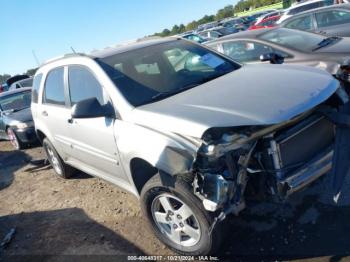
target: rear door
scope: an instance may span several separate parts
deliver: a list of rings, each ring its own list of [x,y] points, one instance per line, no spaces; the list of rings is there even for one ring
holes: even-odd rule
[[[114,127],[115,119],[108,117],[100,117],[96,118],[72,119],[69,125],[69,132],[72,145],[71,160],[80,166],[84,170],[89,173],[95,174],[107,178],[126,180],[126,177],[123,176],[124,173],[120,164],[118,152],[114,135]],[[68,78],[69,94],[71,106],[74,106],[76,103],[89,98],[95,97],[101,105],[111,104],[109,97],[105,90],[91,70],[85,66],[77,65],[72,65],[68,67]]]
[[[315,14],[315,17],[317,25],[317,32],[326,34],[330,36],[345,36],[349,37],[350,35],[350,11],[344,10],[329,10],[327,11],[319,12]]]

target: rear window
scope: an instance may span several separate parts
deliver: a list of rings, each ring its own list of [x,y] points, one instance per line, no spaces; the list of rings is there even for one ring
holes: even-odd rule
[[[42,74],[39,74],[35,76],[33,81],[32,96],[32,102],[34,103],[38,103],[38,94],[40,86],[40,85],[42,78]]]
[[[286,28],[302,30],[312,30],[313,28],[312,18],[311,15],[306,15],[297,18],[293,20],[292,20],[285,25]]]
[[[43,102],[47,104],[60,105],[65,105],[64,84],[64,69],[62,66],[61,68],[57,68],[50,71],[48,75],[45,83],[45,87],[44,98]]]
[[[29,79],[27,79],[20,82],[21,87],[24,87],[22,88],[27,87],[32,87],[33,83],[33,79],[31,78]]]

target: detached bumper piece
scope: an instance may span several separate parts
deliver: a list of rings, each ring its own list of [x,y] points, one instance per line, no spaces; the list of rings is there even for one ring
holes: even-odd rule
[[[305,187],[325,174],[331,170],[332,166],[333,150],[329,149],[316,157],[305,165],[301,167],[292,174],[285,179],[278,182],[278,188],[280,193],[284,196],[288,196],[293,193]]]
[[[333,165],[331,173],[330,171],[331,179],[331,189],[334,196],[334,201],[337,202],[341,193],[342,186],[346,177],[350,172],[350,103],[348,102],[340,108],[339,112],[331,114],[325,115],[331,119],[336,125],[336,133],[335,146],[333,160]]]

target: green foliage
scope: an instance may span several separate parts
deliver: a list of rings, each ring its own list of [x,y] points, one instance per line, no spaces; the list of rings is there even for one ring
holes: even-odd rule
[[[250,10],[251,9],[253,9],[281,2],[281,0],[249,0],[243,1],[241,0],[236,4],[234,8],[234,12],[237,13]]]
[[[25,74],[26,74],[30,76],[34,76],[36,72],[38,69],[39,68],[34,68],[32,69],[28,69]]]
[[[198,25],[207,23],[211,22],[225,18],[234,16],[234,7],[231,5],[229,5],[219,10],[218,11],[216,15],[206,15],[200,19],[196,21],[193,21],[187,24],[186,26],[182,24],[178,25],[174,25],[171,30],[165,28],[162,32],[153,34],[156,36],[160,36],[162,37],[169,36],[184,33],[184,32],[196,29]]]
[[[196,29],[198,25],[224,19],[224,18],[233,17],[235,13],[237,13],[257,8],[264,6],[273,4],[281,2],[281,0],[240,0],[235,6],[231,5],[226,6],[223,8],[218,10],[215,15],[206,15],[197,21],[193,21],[189,23],[185,26],[183,24],[179,25],[174,25],[171,30],[165,29],[159,33],[155,33],[154,35],[163,37],[168,36],[184,33],[184,32]]]
[[[11,77],[11,75],[7,74],[3,74],[5,75],[0,75],[0,84],[5,82],[5,81]]]
[[[229,5],[227,6],[222,9],[218,10],[218,11],[215,17],[215,20],[219,20],[230,17],[234,16],[234,7],[231,5]]]

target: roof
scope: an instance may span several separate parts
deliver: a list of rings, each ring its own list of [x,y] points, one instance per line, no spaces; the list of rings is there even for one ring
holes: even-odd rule
[[[33,89],[31,88],[18,88],[20,89],[16,89],[8,91],[7,91],[0,93],[0,98],[3,97],[14,94],[19,93],[26,91],[30,91]]]
[[[117,54],[142,48],[150,46],[168,42],[176,40],[180,38],[171,37],[167,37],[165,38],[148,38],[135,40],[131,42],[127,42],[123,44],[117,45],[113,47],[108,47],[102,50],[100,50],[94,51],[89,54],[79,53],[71,53],[56,57],[46,61],[39,67],[41,67],[52,62],[54,62],[63,59],[73,57],[80,57],[99,58],[103,58]]]
[[[322,2],[324,2],[324,0],[311,0],[309,1],[305,1],[301,3],[294,5],[286,9],[286,11],[288,11],[292,9],[306,5],[313,3]]]
[[[311,13],[316,12],[320,10],[337,9],[342,9],[342,8],[346,9],[350,9],[350,4],[346,3],[342,4],[340,4],[325,6],[316,8],[301,12],[295,15],[296,16],[297,16],[307,13]],[[306,2],[309,3],[311,2]],[[318,2],[317,0],[316,2]]]
[[[143,40],[114,47],[107,48],[103,50],[94,52],[89,55],[93,57],[96,58],[103,58],[120,53],[122,53],[146,47],[163,43],[174,41],[178,39],[179,38],[170,37],[166,37],[168,38],[163,38],[147,40]]]
[[[320,7],[316,8],[301,12],[288,18],[284,20],[281,24],[285,24],[287,21],[291,21],[290,20],[303,15],[305,14],[312,13],[324,10],[341,9],[349,9],[350,11],[350,4],[346,3],[342,4],[339,4],[327,6]],[[306,3],[311,3],[309,2],[308,2]]]

